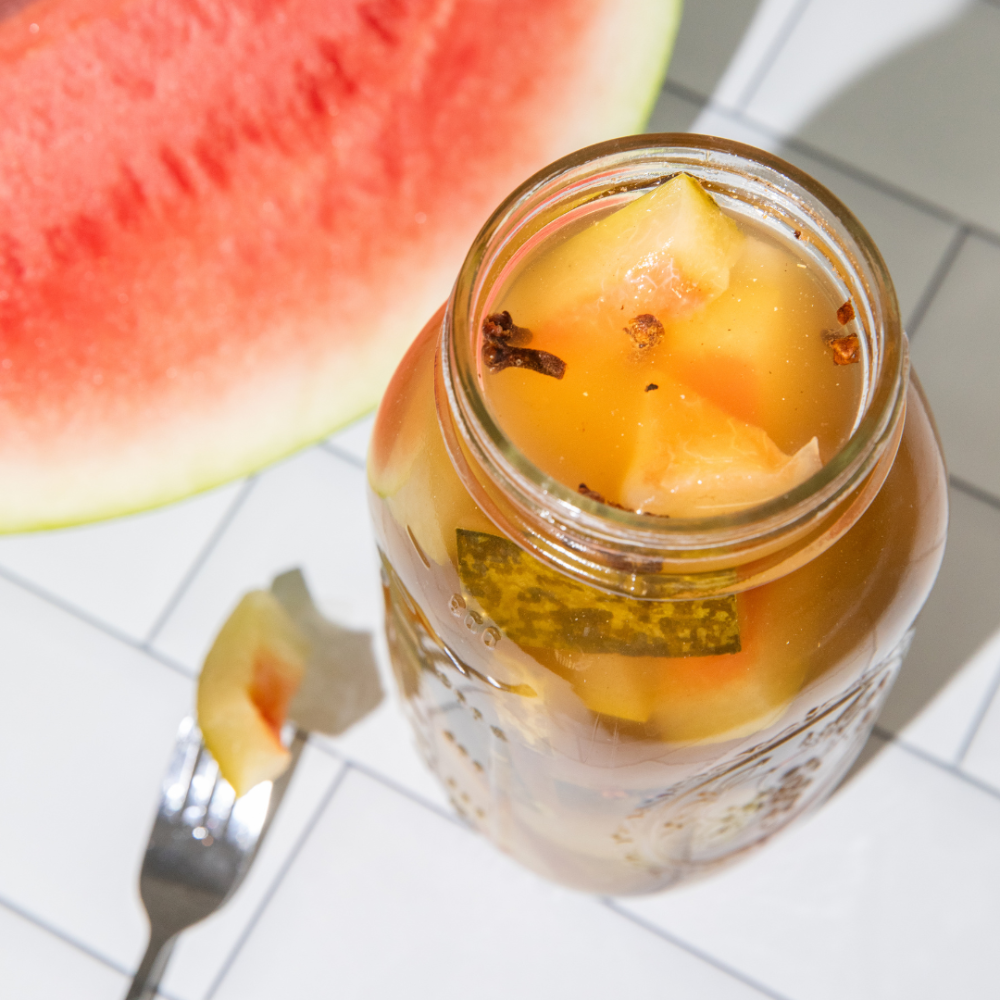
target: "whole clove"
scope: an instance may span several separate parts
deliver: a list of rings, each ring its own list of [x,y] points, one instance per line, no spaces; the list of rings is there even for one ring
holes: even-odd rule
[[[641,350],[645,350],[657,346],[664,334],[664,326],[653,314],[642,314],[635,317],[624,330],[631,339],[635,347]]]
[[[483,323],[483,336],[485,341],[496,344],[503,344],[511,346],[526,346],[532,340],[532,334],[530,330],[515,325],[509,312],[505,311],[487,316]]]
[[[832,348],[834,363],[841,366],[860,362],[860,342],[858,336],[853,334],[833,341],[828,345]]]
[[[845,325],[855,318],[855,311],[852,302],[848,298],[837,310],[837,320],[841,325]]]
[[[590,489],[586,484],[581,482],[578,487],[577,492],[583,496],[602,504],[613,507],[617,509],[633,513],[635,513],[629,509],[615,502],[607,500],[602,494],[597,491]]]
[[[483,341],[482,355],[485,364],[490,373],[497,373],[511,367],[522,368],[562,380],[566,370],[566,362],[549,352],[521,346],[532,339],[531,332],[514,324],[508,311],[487,316],[482,325]]]
[[[860,362],[861,356],[860,339],[855,333],[844,336],[837,332],[826,330],[822,335],[825,345],[831,349],[833,360],[836,365],[846,365]]]

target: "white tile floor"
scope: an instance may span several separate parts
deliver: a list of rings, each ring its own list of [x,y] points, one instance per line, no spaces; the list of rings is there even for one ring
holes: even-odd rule
[[[986,998],[1000,995],[994,940],[1000,923],[1000,249],[1000,5],[986,0],[688,0],[677,53],[651,128],[714,131],[773,149],[813,173],[851,205],[887,254],[914,341],[914,358],[940,422],[953,473],[951,542],[940,582],[925,611],[912,653],[860,767],[821,812],[744,864],[713,880],[655,898],[614,902],[575,896],[522,872],[451,819],[436,785],[418,763],[394,698],[343,738],[312,741],[255,869],[230,906],[182,939],[162,988],[174,1000],[274,997],[591,997],[619,992],[712,1000],[766,996],[797,1000]],[[146,937],[135,881],[163,769],[205,648],[238,594],[292,565],[302,565],[323,609],[348,625],[378,627],[380,595],[364,501],[363,461],[371,420],[364,420],[321,445],[241,483],[152,514],[48,535],[0,539],[0,645],[5,654],[0,743],[0,995],[23,1000],[121,997]]]

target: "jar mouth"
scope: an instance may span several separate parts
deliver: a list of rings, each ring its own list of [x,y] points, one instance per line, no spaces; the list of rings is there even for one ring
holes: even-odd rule
[[[627,137],[587,147],[549,165],[515,190],[498,208],[477,236],[461,269],[446,311],[439,361],[439,389],[446,395],[452,429],[442,427],[454,460],[474,496],[518,543],[561,569],[598,585],[635,593],[643,569],[710,573],[759,559],[762,553],[814,534],[881,467],[883,480],[901,429],[908,375],[907,346],[892,281],[878,249],[859,221],[831,192],[799,169],[770,153],[736,142],[703,135],[667,133]],[[774,226],[786,227],[839,283],[854,304],[866,364],[865,383],[858,417],[849,438],[819,471],[787,493],[739,511],[697,518],[656,518],[614,508],[580,495],[536,466],[508,438],[487,407],[479,379],[477,347],[480,324],[488,311],[491,289],[505,265],[528,238],[567,212],[598,200],[648,190],[680,171],[690,174],[717,197],[741,202],[741,208]],[[634,558],[627,572],[605,564],[609,546],[619,557],[623,548]]]

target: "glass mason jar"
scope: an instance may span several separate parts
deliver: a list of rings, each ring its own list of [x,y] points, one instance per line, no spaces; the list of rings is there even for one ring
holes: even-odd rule
[[[399,367],[379,410],[369,457],[370,502],[383,568],[387,636],[396,677],[422,753],[462,816],[520,862],[554,880],[592,893],[650,893],[741,857],[829,795],[864,743],[907,649],[915,616],[928,595],[942,558],[947,518],[945,469],[931,414],[909,366],[896,298],[882,258],[862,226],[831,193],[785,161],[741,144],[702,136],[667,134],[616,140],[574,153],[532,177],[500,206],[471,247],[450,300],[420,334]],[[603,505],[548,477],[509,441],[483,397],[479,331],[506,276],[559,227],[625,204],[681,170],[698,179],[726,211],[753,220],[798,249],[855,308],[865,369],[860,412],[847,442],[820,471],[790,492],[748,510],[699,520],[649,517]],[[600,632],[649,617],[675,622],[675,638],[710,617],[740,621],[740,652],[715,655],[653,655],[641,644],[606,652]],[[601,694],[652,699],[648,714],[600,712]]]

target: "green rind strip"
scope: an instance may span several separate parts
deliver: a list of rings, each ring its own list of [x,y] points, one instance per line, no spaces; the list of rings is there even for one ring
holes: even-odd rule
[[[634,656],[684,657],[716,655],[741,651],[736,599],[733,595],[703,600],[677,601],[643,601],[602,591],[558,574],[508,540],[492,534],[457,529],[459,573],[466,595],[476,600],[484,612],[509,639],[522,646],[596,654],[611,653]]]

